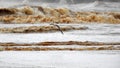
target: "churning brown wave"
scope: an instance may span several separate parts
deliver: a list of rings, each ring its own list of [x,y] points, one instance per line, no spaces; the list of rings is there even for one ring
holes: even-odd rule
[[[18,8],[0,8],[0,21],[6,23],[46,23],[50,22],[63,23],[91,23],[95,22],[100,23],[106,23],[119,24],[120,22],[120,12],[94,12],[96,11],[92,12],[89,12],[75,11],[70,10],[66,8],[50,8],[38,6],[24,6],[26,7]]]
[[[0,28],[0,33],[43,33],[50,32],[48,33],[52,32],[56,32],[60,30],[55,26],[49,25],[51,26],[30,26],[18,27],[14,27],[4,28]],[[78,30],[85,30],[89,28],[87,27],[80,27],[66,26],[60,26],[60,29],[63,31]]]
[[[87,41],[83,42],[79,41],[69,41],[61,42],[57,42],[53,41],[55,42],[41,42],[37,43],[25,44],[9,43],[0,43],[1,48],[3,45],[3,49],[2,47],[1,50],[10,51],[48,51],[53,50],[51,51],[57,50],[61,50],[59,51],[64,50],[74,51],[89,50],[120,50],[120,45],[119,47],[120,43],[118,42],[114,43],[110,42],[112,43],[97,42],[93,42]],[[62,45],[67,46],[76,46],[74,45],[79,46],[86,46],[84,47],[76,47],[78,48],[70,47],[63,47],[61,48]],[[53,47],[55,46],[60,46],[58,47]],[[38,47],[41,46],[43,47]],[[33,46],[35,47],[32,47]]]
[[[38,6],[23,6],[25,7],[17,8],[0,8],[0,22],[6,23],[9,24],[16,23],[14,24],[22,23],[20,24],[27,23],[47,23],[51,22],[58,23],[91,23],[95,22],[100,23],[105,23],[120,24],[120,12],[91,12],[73,11],[66,8],[50,8]],[[34,43],[30,43],[30,44],[26,42],[24,45],[24,43],[18,44],[20,43],[5,43],[1,42],[0,45],[0,50],[5,51],[42,51],[59,50],[68,50],[72,51],[91,50],[120,50],[120,43],[118,42],[114,43],[116,42],[107,43],[103,42],[95,42],[87,41],[83,42],[79,41],[62,41],[64,42],[58,41],[52,41],[48,42],[44,42]],[[54,26],[50,25],[51,26],[31,26],[25,27],[27,26],[21,27],[16,27],[4,28],[0,28],[0,33],[33,33],[40,32],[38,33],[47,32],[54,32],[58,31],[58,28]],[[62,31],[77,30],[85,30],[89,28],[85,27],[79,27],[67,26],[63,26],[61,27],[60,27]],[[70,47],[72,46],[80,46],[78,47]],[[65,46],[65,47],[61,47],[61,46]],[[69,47],[66,47],[67,45]],[[54,47],[57,46],[59,47]],[[86,47],[81,47],[84,46]]]

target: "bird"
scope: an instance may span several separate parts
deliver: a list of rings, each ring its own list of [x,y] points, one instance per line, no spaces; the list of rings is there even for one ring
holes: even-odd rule
[[[54,23],[49,24],[55,26],[59,29],[59,31],[62,33],[60,34],[64,34],[59,25],[58,25]]]

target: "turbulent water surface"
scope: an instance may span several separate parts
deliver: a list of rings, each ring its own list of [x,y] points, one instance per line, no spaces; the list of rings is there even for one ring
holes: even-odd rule
[[[68,25],[66,26],[82,27],[88,27],[88,29],[86,30],[76,30],[64,32],[64,35],[62,35],[59,31],[54,33],[26,33],[28,34],[20,33],[6,33],[6,34],[4,33],[0,34],[0,42],[7,42],[26,43],[26,42],[28,43],[37,42],[52,41],[91,41],[95,42],[93,41],[98,42],[119,42],[120,40],[120,26],[119,24],[115,25],[117,24],[68,24],[70,25],[64,24],[59,24],[60,26],[64,26]],[[8,28],[13,27],[28,26],[37,26],[50,25],[48,24],[28,24],[30,25],[26,24],[9,24],[11,25],[6,24],[2,24],[0,25],[1,29],[3,27],[7,28],[10,27]],[[35,35],[34,36],[34,37],[31,36]],[[16,37],[14,38],[11,37]]]
[[[73,67],[77,68],[81,68],[79,67],[86,68],[118,68],[120,67],[119,62],[120,64],[120,58],[119,60],[120,55],[120,51],[75,51],[71,52],[67,51],[53,51],[43,52],[45,51],[41,52],[17,52],[11,51],[13,52],[9,52],[5,51],[7,52],[0,52],[0,67],[3,68],[75,68]]]
[[[118,50],[103,50],[101,51],[37,51],[12,51],[0,51],[0,68],[120,68],[120,58],[119,60],[120,55],[120,51]],[[94,23],[94,22],[90,24],[58,24],[60,27],[63,26],[85,27],[89,28],[88,29],[84,30],[74,30],[66,31],[62,32],[65,34],[61,34],[61,32],[57,31],[58,32],[39,33],[0,33],[0,43],[11,43],[9,42],[16,43],[34,43],[50,41],[83,41],[100,42],[104,42],[113,43],[120,42],[120,24],[106,24]],[[109,12],[115,11],[119,12],[120,10],[120,3],[114,2],[101,2],[97,1],[89,3],[87,3],[73,4],[72,0],[71,1],[71,3],[67,3],[67,1],[62,0],[58,2],[59,1],[55,1],[55,3],[46,3],[42,1],[42,2],[39,0],[32,1],[34,0],[27,1],[29,0],[11,0],[13,1],[7,0],[0,0],[0,7],[13,7],[17,5],[18,7],[24,4],[31,5],[38,5],[46,7],[54,7],[52,8],[63,7],[68,8],[74,11],[97,11],[101,12],[105,11],[106,12],[111,11]],[[12,28],[19,27],[38,26],[45,26],[50,24],[1,24],[4,22],[0,22],[0,28]],[[64,48],[78,48],[81,46],[72,45],[74,46],[70,46],[62,45],[64,46],[59,45],[57,46],[52,46],[59,48],[59,47]],[[82,46],[80,47],[84,48],[87,46]],[[120,45],[113,45],[116,46],[120,47]],[[0,46],[0,48],[5,48],[2,46]],[[35,46],[30,46],[33,47]]]

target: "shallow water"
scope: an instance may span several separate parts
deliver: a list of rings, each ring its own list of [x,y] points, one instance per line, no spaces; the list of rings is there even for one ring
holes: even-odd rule
[[[39,52],[34,51],[30,52],[20,51],[15,52],[17,51],[2,51],[4,52],[0,52],[0,67],[5,68],[29,68],[27,67],[32,68],[75,68],[73,67],[77,68],[81,68],[79,67],[86,68],[118,68],[120,67],[119,62],[120,64],[120,58],[119,60],[120,55],[120,51],[71,51],[73,52],[69,51],[37,51]]]
[[[86,30],[77,30],[73,31],[75,30],[69,31],[64,31],[64,35],[63,35],[58,31],[59,32],[49,33],[26,33],[28,34],[20,33],[1,33],[0,36],[0,42],[7,42],[22,43],[27,43],[25,42],[29,43],[36,42],[53,41],[86,41],[101,42],[119,42],[120,40],[120,26],[119,24],[115,25],[117,24],[68,24],[70,25],[64,24],[59,24],[60,26],[64,26],[68,25],[66,26],[82,27],[88,27],[88,29]],[[50,25],[48,24],[28,24],[30,25],[26,24],[8,24],[10,25],[6,24],[1,24],[0,26],[1,28],[4,27],[8,28],[13,27],[29,26],[37,26]],[[14,37],[16,38],[11,38]],[[34,34],[34,38],[33,36]]]

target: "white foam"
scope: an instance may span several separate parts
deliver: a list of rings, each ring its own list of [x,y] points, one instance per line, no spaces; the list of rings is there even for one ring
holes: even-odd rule
[[[73,11],[110,11],[108,12],[113,11],[120,11],[119,7],[120,9],[120,2],[107,2],[97,1],[89,3],[84,3],[72,4],[66,4],[69,3],[65,0],[60,0],[60,2],[52,2],[54,3],[39,1],[41,0],[34,0],[36,1],[29,0],[29,2],[26,0],[25,1],[21,0],[16,1],[16,0],[15,1],[13,0],[9,2],[8,0],[2,0],[0,3],[0,7],[10,7],[11,6],[25,4],[22,2],[26,2],[26,4],[31,5],[37,5],[45,7],[52,7],[56,8],[59,7],[63,7],[71,9]],[[72,3],[74,2],[71,0]]]
[[[120,51],[37,51],[39,52],[33,51],[29,52],[28,50],[28,52],[22,51],[24,52],[20,51],[6,51],[4,52],[0,52],[0,67],[3,68],[75,68],[73,67],[78,68],[118,68],[120,67],[119,63],[120,63],[119,55],[120,57]]]

